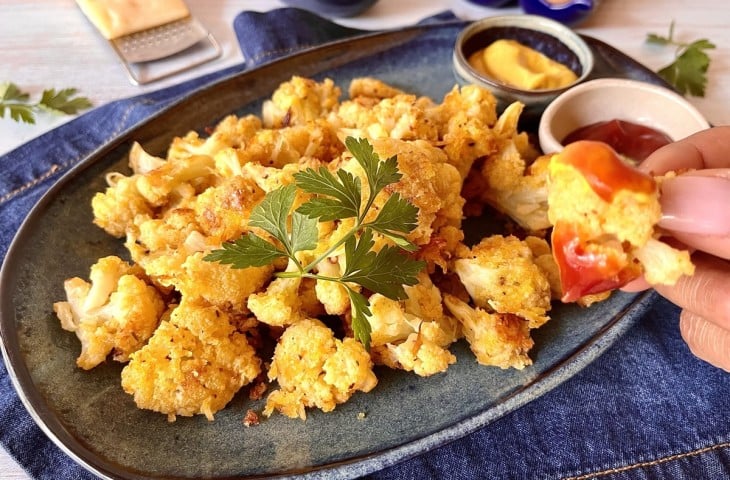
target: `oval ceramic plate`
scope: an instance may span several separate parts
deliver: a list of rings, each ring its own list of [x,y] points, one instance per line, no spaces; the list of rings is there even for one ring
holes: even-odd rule
[[[259,113],[262,99],[293,74],[318,78],[331,77],[345,90],[351,78],[372,75],[396,86],[439,100],[455,83],[450,63],[454,40],[464,23],[433,26],[424,26],[333,43],[233,76],[198,91],[97,151],[55,185],[33,210],[18,233],[7,255],[1,277],[1,329],[6,365],[27,408],[44,431],[75,460],[101,477],[123,479],[249,478],[263,476],[302,476],[312,478],[353,478],[384,467],[474,431],[548,391],[587,365],[621,335],[651,302],[651,296],[616,294],[609,300],[588,309],[560,305],[552,311],[553,320],[535,333],[536,345],[531,354],[535,364],[521,371],[479,366],[463,342],[452,348],[459,361],[445,373],[425,378],[398,371],[378,370],[380,382],[372,393],[357,395],[330,414],[311,411],[306,422],[276,415],[254,427],[244,428],[242,421],[248,407],[260,411],[263,401],[249,401],[244,390],[211,423],[201,416],[168,423],[165,416],[136,408],[131,397],[120,389],[120,365],[111,361],[87,372],[74,366],[80,347],[74,335],[61,329],[52,309],[52,302],[65,299],[62,284],[70,276],[87,277],[89,266],[102,256],[115,253],[124,255],[122,244],[92,225],[91,196],[105,187],[104,173],[126,169],[126,155],[132,142],[139,141],[148,152],[163,155],[173,136],[212,125],[227,113]],[[587,38],[596,54],[595,76],[622,76],[660,83],[652,73],[605,44]]]

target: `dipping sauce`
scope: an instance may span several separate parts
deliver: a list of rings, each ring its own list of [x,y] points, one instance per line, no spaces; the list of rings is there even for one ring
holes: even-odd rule
[[[574,83],[577,79],[577,75],[568,67],[551,59],[539,52],[514,40],[500,39],[469,56],[468,62],[474,69],[483,74],[508,85],[527,90],[536,90],[560,88]]]
[[[622,120],[614,120],[598,122],[578,129],[567,135],[562,141],[564,146],[579,140],[590,140],[601,141],[608,144],[620,154],[640,163],[654,151],[663,146],[672,142],[671,138],[663,132],[638,124]]]

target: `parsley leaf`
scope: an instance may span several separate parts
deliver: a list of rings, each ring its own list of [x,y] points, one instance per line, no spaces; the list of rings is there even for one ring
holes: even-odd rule
[[[36,103],[30,102],[30,95],[20,90],[15,84],[8,82],[0,85],[0,118],[4,118],[6,109],[11,119],[17,122],[34,124],[36,120],[35,113],[39,111],[45,111],[60,114],[75,114],[92,106],[91,102],[85,97],[76,96],[77,90],[73,88],[59,90],[51,89],[44,90],[40,101]]]
[[[233,242],[227,242],[223,244],[221,249],[214,250],[203,258],[208,261],[231,265],[235,268],[239,269],[251,267],[259,267],[268,265],[280,258],[286,257],[286,253],[268,241],[250,232],[239,238]]]
[[[680,93],[700,97],[704,97],[707,80],[706,73],[710,64],[710,58],[706,51],[717,47],[707,39],[702,39],[689,43],[678,42],[674,40],[674,22],[671,22],[667,37],[651,33],[647,35],[647,43],[665,46],[673,46],[677,48],[674,61],[670,64],[660,69],[657,73]]]
[[[400,180],[402,176],[398,170],[396,155],[381,162],[368,140],[348,137],[345,144],[363,169],[368,182],[368,194],[364,197],[360,178],[344,170],[338,170],[334,174],[325,168],[305,170],[294,175],[295,183],[269,192],[252,211],[248,225],[265,230],[274,240],[269,240],[250,232],[233,242],[226,243],[206,256],[205,260],[228,264],[235,268],[267,265],[285,256],[298,268],[275,274],[280,277],[305,277],[336,282],[344,286],[350,300],[353,335],[369,350],[371,329],[368,319],[372,314],[367,298],[352,285],[357,285],[369,291],[397,300],[407,298],[404,287],[418,283],[418,275],[426,266],[425,262],[415,260],[405,253],[417,249],[405,237],[417,227],[418,208],[396,193],[391,194],[385,201],[374,220],[365,221],[376,197],[388,186]],[[353,226],[330,245],[327,238],[319,239],[317,224],[320,222],[354,218]],[[324,261],[344,244],[345,268],[340,277],[322,276],[314,272],[320,262]],[[300,251],[314,250],[323,242],[324,252],[308,264],[302,264],[295,254]],[[374,251],[376,232],[393,241],[394,245],[386,245]],[[313,196],[292,212],[298,190]]]

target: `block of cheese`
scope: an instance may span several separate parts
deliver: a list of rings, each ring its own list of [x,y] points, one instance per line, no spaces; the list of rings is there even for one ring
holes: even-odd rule
[[[76,0],[79,7],[105,38],[112,39],[158,26],[187,17],[189,13],[187,6],[182,0]]]

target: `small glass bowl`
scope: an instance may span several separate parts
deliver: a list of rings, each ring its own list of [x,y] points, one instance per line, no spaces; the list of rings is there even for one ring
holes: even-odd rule
[[[558,152],[564,147],[562,140],[579,128],[605,121],[622,120],[641,125],[664,133],[675,141],[710,127],[709,123],[699,111],[683,97],[670,89],[641,81],[617,78],[602,78],[589,81],[570,89],[558,97],[545,109],[539,123],[538,134],[541,149],[546,154]]]
[[[502,107],[519,100],[529,109],[541,109],[563,92],[586,79],[593,69],[594,59],[592,50],[579,35],[561,23],[544,17],[532,15],[504,15],[484,18],[469,25],[457,36],[453,56],[453,69],[458,82],[462,84],[476,84],[491,90]],[[499,39],[513,39],[570,68],[578,77],[576,81],[564,87],[552,89],[528,90],[511,86],[489,77],[477,71],[469,64],[468,59],[471,54],[489,45]]]

